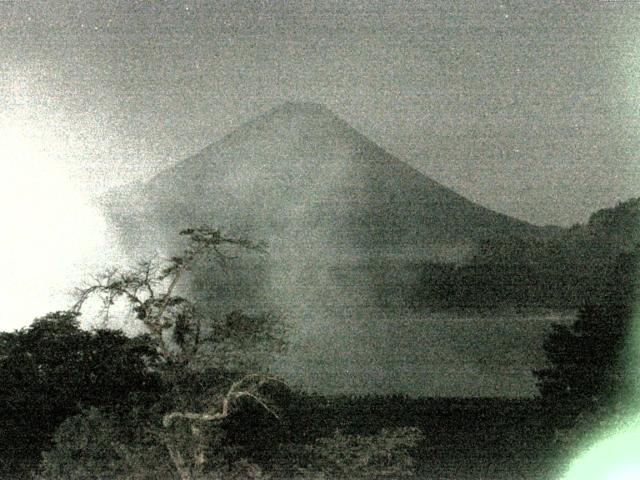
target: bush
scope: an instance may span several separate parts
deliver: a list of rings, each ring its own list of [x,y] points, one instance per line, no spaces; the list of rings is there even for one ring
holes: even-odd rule
[[[99,479],[97,478],[151,480],[161,478],[172,478],[175,470],[167,458],[166,450],[159,440],[159,435],[148,414],[138,411],[132,411],[125,417],[112,414],[96,408],[90,408],[77,415],[68,418],[60,425],[54,436],[54,445],[52,449],[44,453],[41,468],[41,478],[49,480],[60,479],[73,480]]]
[[[105,330],[91,332],[80,330],[76,314],[69,312],[57,312],[36,320],[30,327],[16,332],[0,334],[0,416],[0,454],[2,462],[1,474],[15,476],[36,466],[43,450],[50,447],[53,433],[67,417],[78,414],[83,408],[98,407],[126,411],[134,407],[151,403],[161,389],[159,377],[148,369],[145,360],[156,355],[155,349],[148,344],[146,337],[128,338],[120,332]]]
[[[280,478],[329,479],[353,479],[357,478],[368,479],[399,478],[411,477],[415,475],[415,465],[412,455],[413,451],[423,439],[423,435],[417,427],[384,429],[374,435],[347,435],[339,431],[332,436],[318,439],[314,444],[300,446],[288,445],[283,448],[279,455],[282,459],[277,463],[281,469],[288,463],[288,470],[279,472],[276,476]]]

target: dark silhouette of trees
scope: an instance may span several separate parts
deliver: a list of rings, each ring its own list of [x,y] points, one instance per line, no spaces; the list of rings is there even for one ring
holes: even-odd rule
[[[135,314],[135,319],[141,323],[153,339],[159,354],[167,365],[171,366],[192,364],[203,351],[202,347],[207,343],[219,341],[203,332],[203,319],[193,301],[183,296],[186,290],[179,285],[189,271],[199,262],[214,262],[224,270],[229,264],[232,254],[225,249],[229,247],[261,252],[265,252],[265,245],[244,239],[226,236],[219,230],[208,227],[182,230],[179,234],[187,239],[187,245],[181,253],[168,259],[155,259],[144,261],[132,269],[112,269],[97,275],[85,286],[77,289],[77,301],[72,310],[79,312],[88,300],[96,297],[102,304],[103,320],[108,321],[112,306],[119,300],[123,300]],[[262,334],[272,333],[263,329]],[[243,332],[235,332],[240,338]],[[215,328],[216,324],[205,327]]]
[[[584,412],[591,412],[612,407],[615,402],[625,394],[625,389],[634,383],[628,376],[626,354],[630,344],[640,253],[636,245],[635,250],[623,251],[602,266],[599,277],[585,287],[588,291],[588,299],[579,310],[577,319],[571,326],[555,325],[545,339],[544,348],[550,367],[533,372],[538,377],[540,393],[549,405],[554,405],[555,410],[564,413],[569,419]],[[626,225],[628,221],[619,223]]]
[[[203,269],[209,261],[224,271],[231,265],[234,254],[244,250],[264,252],[263,245],[223,235],[219,230],[203,227],[181,231],[187,244],[181,253],[168,259],[151,259],[129,269],[112,269],[97,275],[77,291],[78,299],[72,310],[48,315],[22,331],[0,335],[0,382],[2,474],[9,477],[42,478],[137,478],[141,479],[174,478],[189,480],[197,478],[316,478],[325,474],[342,478],[395,478],[413,473],[412,449],[423,439],[417,428],[385,429],[367,436],[338,434],[321,439],[310,423],[325,423],[321,412],[304,417],[296,414],[295,405],[300,396],[264,369],[265,352],[275,352],[284,347],[282,323],[275,316],[234,311],[219,317],[201,314],[185,283],[192,268]],[[79,328],[78,317],[96,299],[106,326],[119,307],[129,306],[129,319],[147,333],[133,338],[103,327],[90,332]]]
[[[129,338],[117,331],[101,329],[91,332],[80,329],[77,314],[70,312],[57,312],[35,320],[30,327],[11,333],[0,333],[0,393],[2,470],[6,472],[25,471],[36,466],[39,461],[40,452],[50,446],[53,433],[65,418],[79,413],[83,408],[96,407],[112,410],[126,410],[151,403],[161,390],[160,377],[147,368],[147,362],[157,354],[148,337]]]
[[[575,416],[584,412],[594,412],[599,409],[611,407],[615,401],[623,395],[629,384],[624,355],[630,332],[632,317],[632,309],[630,305],[610,303],[606,304],[585,306],[580,309],[578,318],[571,326],[555,325],[544,341],[544,349],[551,366],[534,372],[538,379],[540,393],[549,406],[566,417],[568,422]]]

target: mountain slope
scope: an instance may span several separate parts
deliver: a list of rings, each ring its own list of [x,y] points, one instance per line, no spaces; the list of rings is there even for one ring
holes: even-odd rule
[[[241,126],[219,141],[156,176],[139,190],[115,191],[104,200],[109,215],[132,248],[138,242],[173,234],[181,228],[202,223],[227,226],[233,230],[263,238],[272,243],[288,245],[297,241],[309,242],[316,246],[329,244],[348,255],[376,252],[411,257],[460,256],[479,238],[489,233],[511,233],[523,235],[543,235],[542,229],[487,209],[467,200],[408,166],[360,134],[324,107],[313,104],[287,103]]]

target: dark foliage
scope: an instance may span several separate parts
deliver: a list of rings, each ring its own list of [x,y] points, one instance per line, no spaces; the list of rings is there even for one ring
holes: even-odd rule
[[[594,214],[587,225],[581,229],[591,242],[598,261],[592,268],[587,281],[579,285],[583,291],[577,320],[570,326],[555,325],[544,342],[544,348],[551,367],[534,372],[538,378],[540,391],[549,406],[563,417],[565,425],[570,426],[577,415],[586,414],[592,415],[611,408],[633,382],[627,375],[625,353],[630,341],[634,299],[640,256],[638,239],[639,201],[633,200],[619,205],[615,208],[600,211]]]
[[[155,357],[156,351],[150,345],[146,337],[128,338],[119,332],[109,330],[85,331],[80,329],[76,314],[68,312],[57,312],[35,320],[30,327],[16,332],[0,334],[0,398],[1,424],[0,447],[3,471],[28,470],[38,463],[41,452],[50,446],[53,433],[65,418],[79,413],[83,407],[102,407],[115,411],[125,411],[135,406],[150,405],[161,388],[160,379],[146,367],[146,360]]]
[[[174,477],[174,468],[167,456],[166,449],[160,438],[157,412],[134,408],[128,411],[115,413],[109,410],[92,407],[76,415],[67,418],[55,432],[53,447],[43,455],[43,460],[38,478],[49,480],[126,479],[151,480]]]
[[[611,407],[614,402],[623,395],[630,382],[625,370],[624,353],[631,332],[632,308],[628,305],[605,304],[584,306],[580,311],[578,318],[571,326],[555,325],[543,344],[551,366],[534,372],[539,380],[539,388],[543,398],[553,410],[565,416],[567,421],[584,412],[594,412],[602,408]]]
[[[592,250],[600,253],[597,263],[592,268],[587,281],[579,285],[582,289],[582,302],[577,319],[571,326],[555,325],[544,341],[544,349],[550,366],[533,372],[537,377],[540,392],[549,412],[553,415],[555,428],[562,431],[579,423],[592,422],[621,408],[635,380],[629,377],[627,356],[632,334],[633,309],[640,255],[638,244],[638,199],[620,204],[614,209],[603,210],[593,215],[587,225],[580,229],[593,244]]]
[[[443,398],[413,398],[402,395],[352,396],[327,397],[318,395],[297,394],[291,401],[288,408],[295,420],[287,443],[282,445],[273,455],[278,471],[288,468],[279,478],[333,478],[348,471],[351,478],[358,478],[358,470],[347,468],[359,464],[366,478],[381,478],[383,470],[374,471],[360,458],[358,445],[368,444],[372,449],[370,459],[374,463],[378,452],[386,451],[387,433],[418,427],[423,434],[422,439],[410,449],[416,466],[404,475],[391,475],[391,478],[411,478],[411,471],[419,478],[484,478],[507,479],[522,478],[535,479],[551,477],[541,473],[547,468],[545,461],[552,432],[549,427],[538,399]],[[326,476],[295,477],[295,466],[309,467],[313,465]],[[401,461],[403,452],[394,449],[400,456],[393,456]],[[348,457],[353,461],[343,462]]]

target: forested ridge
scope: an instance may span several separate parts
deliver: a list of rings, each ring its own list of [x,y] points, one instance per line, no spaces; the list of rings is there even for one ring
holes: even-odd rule
[[[490,236],[479,242],[475,252],[466,263],[426,263],[421,266],[420,283],[413,295],[413,303],[418,306],[445,307],[461,306],[478,307],[509,305],[575,308],[587,303],[606,303],[630,296],[637,282],[637,266],[640,253],[640,238],[637,227],[640,221],[640,198],[619,203],[616,207],[601,210],[592,214],[587,224],[578,224],[568,229],[560,229],[546,237],[511,235]]]

